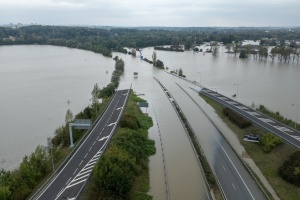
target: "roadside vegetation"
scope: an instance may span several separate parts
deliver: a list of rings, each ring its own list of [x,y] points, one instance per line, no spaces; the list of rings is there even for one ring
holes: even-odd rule
[[[88,200],[103,199],[107,200],[114,199],[133,199],[145,200],[151,199],[153,198],[146,193],[149,191],[149,169],[148,165],[149,161],[148,157],[155,154],[156,150],[154,141],[149,139],[148,138],[148,130],[153,124],[151,118],[142,113],[137,104],[137,102],[144,101],[134,94],[131,94],[124,114],[121,118],[119,127],[112,139],[109,146],[96,165],[93,171],[93,176],[83,195],[83,199]]]
[[[280,138],[253,124],[246,128],[242,129],[237,125],[230,120],[223,112],[224,106],[218,103],[203,95],[200,95],[204,100],[214,108],[216,112],[219,116],[237,136],[240,142],[244,147],[247,153],[244,157],[250,156],[262,172],[273,188],[279,197],[283,200],[298,200],[300,195],[300,189],[299,185],[287,181],[290,176],[292,180],[297,181],[299,177],[299,154],[296,148],[287,143],[282,141]],[[248,142],[243,140],[245,134],[254,134],[260,137],[260,143]],[[281,173],[288,177],[283,180]],[[282,168],[283,170],[285,172],[280,172]],[[287,166],[293,166],[291,167],[285,167]]]

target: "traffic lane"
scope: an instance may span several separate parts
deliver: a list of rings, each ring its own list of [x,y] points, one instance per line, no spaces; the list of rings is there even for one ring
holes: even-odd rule
[[[233,105],[223,100],[225,98],[229,99],[228,98],[224,96],[206,89],[202,92],[202,93],[227,107],[228,107],[232,109],[255,123],[260,126],[261,126],[266,129],[281,137],[285,140],[298,148],[300,148],[300,142],[299,140],[300,136],[299,132],[297,132],[293,130],[288,128],[283,124],[273,120],[266,116],[256,112],[255,111],[248,108],[241,104],[230,99],[228,100],[233,101],[235,105]],[[235,106],[237,106],[249,109],[247,113],[243,110]],[[252,115],[251,116],[252,112],[258,113],[256,114],[256,116]],[[267,121],[273,124],[271,126],[270,124],[265,122],[266,121]],[[263,118],[257,118],[257,116],[260,116]],[[290,133],[288,133],[280,130],[284,130],[288,132]],[[217,96],[215,95],[219,96],[221,97],[215,97]],[[222,99],[219,98],[222,97]]]
[[[221,183],[223,189],[228,199],[256,199],[261,200],[259,199],[264,199],[263,195],[260,190],[256,185],[252,178],[246,170],[239,159],[233,151],[227,142],[223,139],[218,141],[219,145],[217,150],[216,150],[215,154],[217,154],[217,158],[215,168],[216,173],[219,172],[219,176],[218,177]]]
[[[90,134],[75,153],[63,169],[60,172],[54,180],[42,194],[37,198],[43,198],[43,196],[48,197],[45,199],[54,199],[53,197],[60,192],[61,188],[64,188],[70,177],[72,177],[71,174],[75,169],[78,164],[78,160],[72,158],[76,156],[82,157],[84,153],[81,153],[88,149],[90,144],[94,141],[94,138],[101,128],[100,126],[103,126],[107,121],[109,119],[110,113],[114,110],[115,106],[118,102],[119,97],[122,95],[122,91],[116,93],[116,98],[113,99],[109,108],[104,114]]]
[[[225,195],[226,199],[230,200],[241,199],[246,199],[250,195],[245,195],[245,192],[241,186],[236,179],[236,172],[233,171],[232,168],[231,164],[226,161],[223,156],[224,156],[222,151],[220,147],[215,151],[216,159],[215,163],[213,167],[217,177],[221,185],[223,191]]]
[[[86,154],[84,158],[86,157],[84,164],[82,168],[77,168],[75,171],[79,172],[74,176],[72,181],[68,183],[67,187],[60,196],[63,197],[67,197],[71,198],[76,197],[81,189],[84,185],[87,179],[91,172],[94,165],[98,160],[99,159],[103,149],[109,140],[109,139],[112,135],[117,125],[117,122],[121,115],[122,110],[121,108],[117,106],[123,105],[120,107],[123,107],[125,102],[126,97],[123,101],[124,102],[119,101],[120,103],[114,107],[113,112],[109,118],[105,126],[92,145]],[[95,156],[98,152],[100,156],[95,159]],[[88,168],[87,171],[85,170],[86,166]],[[84,174],[81,177],[80,173]],[[94,161],[91,163],[89,162]]]

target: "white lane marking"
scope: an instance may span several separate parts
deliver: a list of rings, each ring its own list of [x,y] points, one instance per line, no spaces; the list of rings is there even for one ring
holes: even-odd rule
[[[217,141],[221,147],[223,151],[226,155],[232,165],[237,173],[244,184],[250,195],[251,195],[252,199],[255,199],[247,186],[240,174],[230,158],[221,144],[218,140],[216,137],[216,139]]]
[[[223,167],[223,168],[226,173],[226,170],[224,166]]]
[[[272,126],[275,128],[281,131],[286,132],[295,132],[285,127],[277,126]]]
[[[87,152],[85,156],[84,157],[85,159],[88,154]]]
[[[300,136],[289,135],[292,137],[299,141],[300,141]]]
[[[90,147],[89,151],[93,148],[91,147]]]
[[[61,190],[58,194],[56,198],[59,197],[62,192],[63,192],[64,188],[62,189]]]
[[[70,181],[72,177],[70,177],[66,184],[67,186]]]
[[[109,138],[109,136],[104,136],[106,137],[103,137],[97,141],[101,141]]]
[[[80,166],[82,164],[83,160],[82,160],[79,165]]]
[[[267,118],[257,118],[260,120],[266,123],[276,123],[272,120]]]
[[[238,108],[242,110],[248,110],[248,108],[244,106],[235,106]]]
[[[94,141],[93,145],[94,145],[96,141]]]
[[[123,107],[120,107],[115,110],[118,110],[123,109]]]
[[[235,191],[236,189],[233,183],[232,184],[232,185],[234,189]]]
[[[253,116],[260,116],[260,114],[256,112],[250,111],[244,111],[247,113]]]
[[[77,167],[76,170],[73,172],[73,176],[75,174],[78,169]]]
[[[86,175],[81,175],[81,176],[76,178],[75,180],[74,178],[72,182],[77,182],[77,181],[86,177],[90,175],[88,174],[84,174]]]
[[[87,180],[85,179],[83,180],[78,182],[67,186],[66,189],[72,187],[81,183]]]
[[[234,105],[238,104],[238,103],[231,101],[225,101],[228,103],[232,105]]]
[[[116,124],[116,122],[115,122],[113,123],[112,123],[106,126],[111,126]]]

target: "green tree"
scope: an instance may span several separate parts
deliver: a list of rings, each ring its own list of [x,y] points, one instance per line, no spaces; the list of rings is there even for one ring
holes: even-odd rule
[[[9,200],[11,195],[11,192],[8,186],[2,186],[4,185],[0,186],[0,199],[3,200]]]
[[[96,114],[97,114],[97,110],[98,104],[99,103],[98,99],[100,95],[100,89],[97,83],[94,85],[94,87],[91,93],[92,97],[92,105],[95,109],[96,110]]]
[[[240,53],[239,58],[245,59],[243,58],[248,58],[248,56],[246,50],[242,50]]]
[[[101,160],[97,164],[94,170],[94,180],[100,191],[104,191],[105,190],[109,192],[109,194],[113,194],[116,198],[116,199],[123,198],[127,197],[133,183],[133,178],[136,172],[135,161],[133,157],[128,154],[128,152],[116,146],[112,146],[103,156]]]
[[[183,76],[183,70],[180,68],[178,71],[178,75],[181,76]]]

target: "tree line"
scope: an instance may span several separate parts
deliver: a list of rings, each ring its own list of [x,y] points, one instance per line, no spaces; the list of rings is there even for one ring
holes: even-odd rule
[[[124,47],[139,48],[153,46],[173,45],[184,44],[186,50],[193,47],[194,44],[201,44],[205,42],[218,41],[227,44],[237,43],[243,40],[259,40],[262,38],[276,38],[280,41],[289,40],[299,40],[300,36],[300,30],[296,28],[291,30],[287,29],[249,28],[195,28],[167,29],[159,28],[161,29],[116,28],[106,29],[102,28],[59,26],[49,26],[34,25],[17,28],[0,27],[0,45],[21,44],[42,44],[64,46],[88,50],[103,54],[105,56],[112,57],[112,51],[127,53]]]

